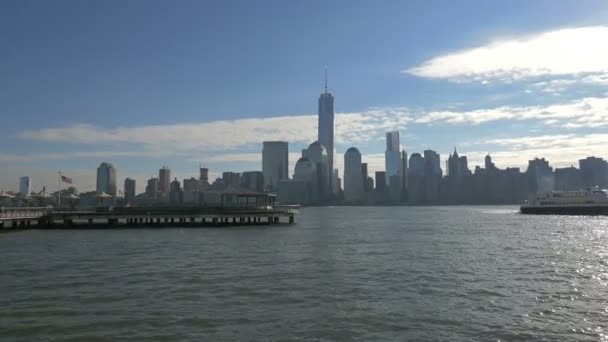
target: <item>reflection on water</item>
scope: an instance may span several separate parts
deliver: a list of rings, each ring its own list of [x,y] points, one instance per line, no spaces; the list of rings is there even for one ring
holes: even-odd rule
[[[357,208],[304,208],[293,226],[204,229],[151,229],[27,231],[0,235],[0,254],[3,266],[0,275],[0,323],[3,339],[28,341],[66,337],[78,340],[99,337],[112,339],[132,338],[144,340],[271,340],[283,339],[320,340],[395,340],[608,341],[608,247],[608,217],[521,216],[515,207],[483,207]]]

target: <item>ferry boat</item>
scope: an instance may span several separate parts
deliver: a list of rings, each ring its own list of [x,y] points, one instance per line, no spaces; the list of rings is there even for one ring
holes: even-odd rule
[[[536,196],[525,203],[520,208],[521,213],[526,214],[546,214],[569,215],[608,215],[608,190],[602,189],[598,187],[593,187],[585,190],[577,191],[556,191]]]

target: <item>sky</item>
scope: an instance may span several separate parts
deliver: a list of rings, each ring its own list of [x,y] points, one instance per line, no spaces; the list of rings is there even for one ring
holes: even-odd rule
[[[608,21],[608,2],[601,0],[474,1],[470,0],[352,1],[156,1],[152,0],[62,1],[3,0],[0,4],[0,115],[3,123],[0,138],[0,188],[17,191],[19,176],[32,176],[33,191],[56,187],[58,170],[73,178],[79,191],[94,190],[96,169],[102,161],[116,165],[119,189],[126,177],[136,178],[138,191],[144,190],[146,179],[156,175],[165,164],[179,180],[197,175],[199,164],[210,169],[212,177],[227,171],[261,170],[262,140],[289,140],[291,173],[302,149],[317,139],[317,98],[323,90],[323,70],[327,66],[329,91],[335,96],[336,124],[335,164],[342,173],[343,153],[351,146],[358,147],[371,172],[384,169],[385,132],[399,130],[402,146],[409,154],[431,148],[441,154],[442,166],[454,148],[468,157],[471,169],[489,153],[498,167],[526,167],[528,159],[545,156],[554,167],[577,165],[578,160],[590,155],[608,158]]]

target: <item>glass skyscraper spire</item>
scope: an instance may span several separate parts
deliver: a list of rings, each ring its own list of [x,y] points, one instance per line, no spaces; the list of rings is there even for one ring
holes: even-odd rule
[[[334,149],[334,98],[331,93],[328,92],[327,85],[327,69],[325,69],[325,86],[324,93],[321,94],[319,98],[318,109],[318,141],[327,149],[328,163],[328,168],[333,175]],[[334,188],[332,184],[334,180],[330,176],[330,182],[329,186],[330,190]]]

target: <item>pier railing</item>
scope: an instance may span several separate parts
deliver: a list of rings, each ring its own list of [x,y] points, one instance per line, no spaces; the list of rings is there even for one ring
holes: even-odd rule
[[[48,214],[49,208],[41,207],[0,207],[0,220],[6,220],[29,219],[37,219],[45,216]]]
[[[9,223],[13,227],[29,227],[33,225],[40,227],[55,227],[59,224],[70,227],[83,224],[89,226],[104,222],[111,226],[122,224],[129,226],[142,224],[169,225],[187,225],[191,226],[208,225],[237,225],[260,224],[265,223],[270,224],[281,223],[281,219],[287,219],[290,224],[295,222],[294,216],[298,213],[298,206],[279,206],[275,207],[264,206],[260,207],[236,207],[230,208],[222,207],[218,208],[202,207],[103,207],[68,209],[29,207],[12,208],[0,207],[0,227],[5,228]]]

